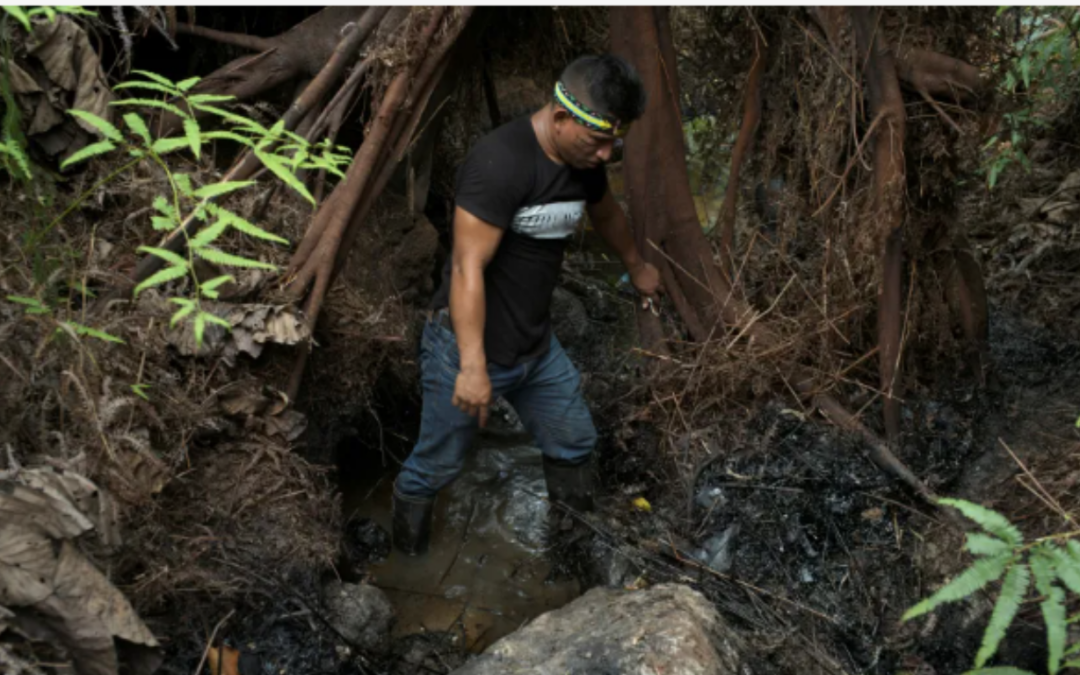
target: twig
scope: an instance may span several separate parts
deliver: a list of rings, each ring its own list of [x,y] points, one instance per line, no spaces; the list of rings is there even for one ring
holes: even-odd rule
[[[201,659],[193,675],[200,675],[216,636],[218,632],[223,626],[228,619],[232,617],[236,609],[232,609],[220,620],[214,628],[208,640]]]
[[[1074,520],[1070,514],[1064,510],[1060,504],[1042,485],[1027,467],[1005,442],[1000,436],[999,441],[1011,457],[1018,465],[1026,476],[1033,482],[1036,489],[1029,486],[1025,486],[1050,508],[1056,512],[1067,522],[1071,522]]]

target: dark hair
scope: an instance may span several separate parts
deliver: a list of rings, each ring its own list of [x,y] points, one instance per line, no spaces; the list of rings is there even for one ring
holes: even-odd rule
[[[560,77],[560,81],[585,104],[604,114],[611,115],[623,122],[630,122],[640,118],[644,112],[646,101],[646,94],[640,78],[634,67],[620,57],[609,54],[597,56],[582,56],[567,66]]]

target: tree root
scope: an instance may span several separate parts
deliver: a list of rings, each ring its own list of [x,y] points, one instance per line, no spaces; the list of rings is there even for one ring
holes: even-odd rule
[[[638,71],[650,95],[645,114],[629,133],[623,171],[634,233],[644,255],[662,259],[665,286],[692,334],[709,336],[718,321],[766,350],[777,346],[780,342],[757,312],[753,311],[713,262],[710,247],[701,230],[691,196],[680,129],[677,118],[678,82],[664,68],[674,60],[665,10],[646,7],[616,7],[611,9],[612,51],[628,59]],[[812,373],[800,369],[791,376],[798,394],[812,398],[817,409],[838,426],[859,433],[867,440],[871,459],[887,474],[894,477],[923,499],[933,502],[935,495],[869,430],[830,395],[818,392]],[[893,152],[875,151],[878,209],[884,211],[892,205],[885,232],[897,231],[902,218],[903,172],[901,145]],[[904,118],[895,71],[891,70],[893,87],[884,91],[879,78],[871,86],[884,129],[874,138],[877,146],[903,139]],[[644,347],[655,349],[640,317],[652,314],[638,310],[639,326]],[[899,101],[899,118],[895,117],[895,106],[883,111],[882,98],[891,105]],[[882,63],[878,58],[871,67],[880,70]]]
[[[855,32],[859,53],[866,55],[863,69],[869,96],[871,114],[882,117],[873,140],[873,200],[866,221],[879,229],[879,241],[884,241],[881,266],[883,274],[878,306],[879,369],[887,439],[892,444],[898,439],[900,428],[899,386],[898,375],[901,347],[901,271],[903,250],[901,229],[904,221],[903,199],[906,188],[903,151],[905,136],[906,117],[896,66],[877,26],[877,14],[865,8],[850,8],[849,13]]]
[[[319,210],[290,264],[286,283],[293,299],[298,300],[310,289],[304,304],[306,318],[313,330],[330,285],[347,258],[353,240],[371,208],[406,152],[432,93],[449,62],[449,52],[472,14],[473,8],[465,8],[448,20],[449,27],[440,41],[433,39],[449,10],[440,7],[432,10],[430,19],[415,43],[419,50],[418,58],[399,72],[386,89],[370,131],[357,153],[347,175]],[[307,359],[306,353],[301,353],[290,377],[287,393],[292,400],[298,392]]]
[[[762,78],[767,60],[766,44],[760,32],[754,30],[754,48],[755,56],[745,86],[743,120],[732,152],[730,169],[723,204],[718,223],[721,234],[721,258],[726,272],[729,276],[733,273],[731,261],[734,249],[734,228],[738,195],[740,171],[751,151],[762,112]]]

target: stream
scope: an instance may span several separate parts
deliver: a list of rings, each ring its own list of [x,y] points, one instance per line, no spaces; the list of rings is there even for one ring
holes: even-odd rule
[[[549,581],[551,566],[544,556],[544,533],[548,507],[540,453],[526,433],[504,432],[480,436],[461,476],[437,498],[431,545],[427,556],[409,557],[392,550],[388,557],[367,567],[368,582],[384,590],[398,613],[393,637],[436,631],[452,633],[468,651],[478,652],[542,613],[563,606],[581,593],[577,580]],[[352,472],[342,477],[343,513],[354,520],[368,519],[389,533],[394,470],[382,472]]]

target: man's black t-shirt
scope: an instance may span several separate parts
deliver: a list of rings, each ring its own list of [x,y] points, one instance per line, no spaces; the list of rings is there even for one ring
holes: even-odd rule
[[[599,202],[608,186],[604,168],[580,170],[556,163],[545,155],[536,137],[530,117],[526,116],[504,125],[481,139],[469,153],[457,174],[456,205],[488,223],[505,230],[498,249],[485,271],[486,320],[484,338],[486,356],[490,362],[509,367],[544,354],[551,336],[550,305],[568,240],[584,213],[585,204]],[[452,259],[447,258],[441,285],[433,300],[432,309],[448,308]]]

